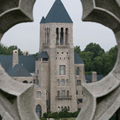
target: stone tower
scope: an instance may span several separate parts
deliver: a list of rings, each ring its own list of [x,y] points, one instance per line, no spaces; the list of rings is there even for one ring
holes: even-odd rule
[[[58,112],[64,108],[65,107],[67,107],[69,111],[73,112],[78,110],[77,109],[76,94],[75,78],[74,59],[74,55],[73,36],[73,23],[63,4],[60,0],[56,0],[53,5],[46,18],[43,17],[40,23],[40,47],[39,51],[40,53],[37,58],[39,59],[36,62],[36,72],[38,72],[38,79],[40,82],[40,86],[45,88],[48,92],[49,96],[48,108],[53,112]]]

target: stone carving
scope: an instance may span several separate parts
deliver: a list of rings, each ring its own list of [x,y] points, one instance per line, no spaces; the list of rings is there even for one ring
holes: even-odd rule
[[[120,0],[80,0],[82,1],[83,9],[83,18],[82,16],[83,21],[91,21],[100,23],[108,27],[112,30],[115,35],[117,41],[118,49],[118,55],[116,63],[112,71],[105,77],[100,81],[95,83],[87,84],[83,84],[84,94],[84,100],[83,107],[78,117],[77,116],[77,120],[109,120],[115,112],[120,113],[118,109],[119,109],[120,105]],[[120,120],[119,116],[118,119],[119,120]]]
[[[33,110],[32,96],[33,94],[33,85],[29,84],[25,84],[19,83],[13,80],[5,73],[4,69],[3,69],[0,64],[0,113],[4,120],[39,120],[35,112],[35,110]],[[33,6],[35,2],[35,0],[0,0],[0,41],[5,32],[13,26],[19,23],[24,22],[29,22],[33,21],[32,10],[33,12]]]

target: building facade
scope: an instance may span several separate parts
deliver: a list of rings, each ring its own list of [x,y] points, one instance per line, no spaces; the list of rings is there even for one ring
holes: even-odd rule
[[[55,0],[55,1],[46,18],[42,17],[40,24],[40,41],[39,54],[36,59],[33,56],[29,55],[29,51],[25,51],[23,56],[19,56],[17,50],[13,50],[13,56],[8,56],[0,55],[0,60],[1,64],[7,73],[15,80],[19,82],[25,83],[29,83],[34,84],[34,92],[33,96],[34,104],[34,110],[37,112],[38,116],[42,116],[44,112],[50,111],[55,112],[60,112],[63,108],[67,107],[69,112],[74,112],[81,109],[82,103],[83,93],[81,84],[83,83],[90,82],[94,81],[93,82],[97,81],[97,77],[96,72],[93,73],[93,77],[89,76],[87,76],[87,81],[85,77],[84,64],[84,63],[76,52],[74,52],[73,39],[73,21],[72,21],[61,0]],[[103,78],[99,75],[99,79]],[[89,80],[89,78],[91,79],[93,80]]]

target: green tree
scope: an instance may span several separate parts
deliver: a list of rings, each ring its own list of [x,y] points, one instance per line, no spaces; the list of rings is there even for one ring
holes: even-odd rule
[[[13,54],[13,50],[14,50],[18,49],[18,53],[19,55],[23,55],[23,53],[20,49],[19,50],[17,46],[13,46],[7,47],[2,44],[0,44],[0,54],[3,55],[12,55]]]
[[[84,50],[83,52],[82,52],[79,54],[85,65],[85,71],[87,72],[94,71],[95,68],[93,60],[94,53],[90,51],[85,52]]]
[[[81,52],[80,46],[75,46],[74,48],[74,52],[75,50],[79,55]]]
[[[88,52],[89,51],[94,53],[93,57],[94,59],[97,55],[98,57],[100,52],[104,53],[104,49],[101,48],[99,44],[93,43],[89,43],[91,44],[88,44],[84,50],[86,52]]]

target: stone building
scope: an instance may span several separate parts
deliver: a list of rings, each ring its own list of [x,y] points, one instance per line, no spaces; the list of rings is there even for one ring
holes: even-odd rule
[[[45,19],[43,16],[40,23],[40,43],[39,54],[36,59],[33,56],[29,55],[29,51],[25,51],[23,56],[19,56],[17,50],[13,50],[13,55],[9,56],[5,55],[0,55],[0,62],[3,67],[8,74],[12,77],[19,82],[28,83],[33,83],[35,87],[34,88],[34,93],[33,97],[34,103],[34,110],[37,112],[38,116],[42,116],[44,112],[50,111],[54,112],[58,112],[60,111],[65,107],[67,107],[69,112],[74,112],[81,109],[82,104],[83,100],[82,101],[83,95],[82,88],[81,84],[84,83],[89,82],[93,82],[97,81],[97,73],[96,75],[95,71],[92,76],[85,76],[84,65],[84,63],[76,52],[74,52],[73,39],[73,22],[70,17],[65,8],[61,0],[56,0],[53,5]],[[98,79],[102,78],[102,76],[99,76]]]

